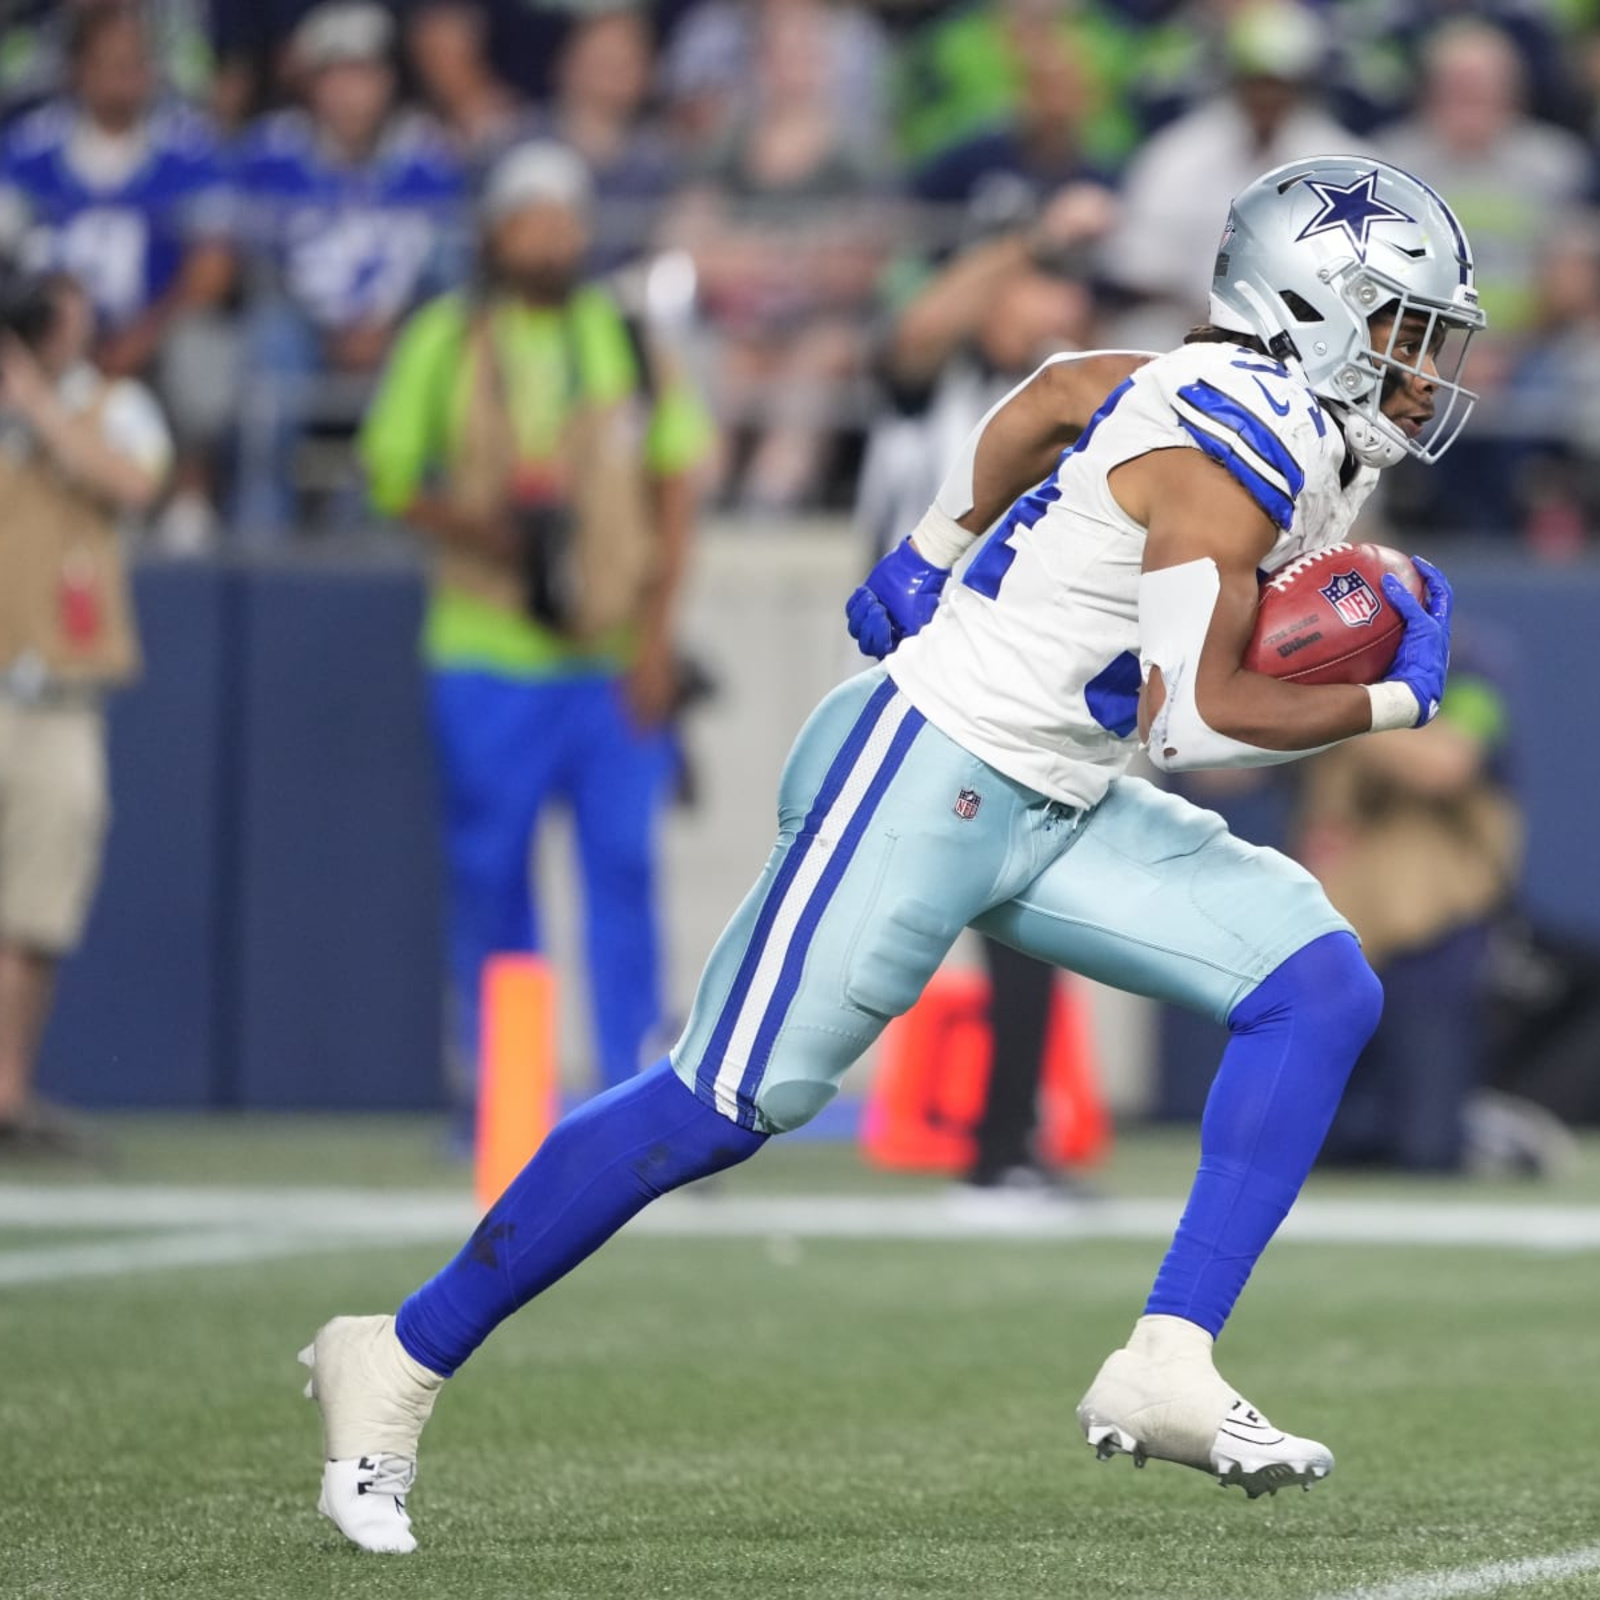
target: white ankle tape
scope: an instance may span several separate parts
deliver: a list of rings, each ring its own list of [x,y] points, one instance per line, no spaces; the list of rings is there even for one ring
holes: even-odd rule
[[[1139,1319],[1128,1344],[1147,1353],[1170,1355],[1193,1352],[1209,1354],[1214,1342],[1212,1335],[1198,1324],[1171,1314],[1146,1314]]]

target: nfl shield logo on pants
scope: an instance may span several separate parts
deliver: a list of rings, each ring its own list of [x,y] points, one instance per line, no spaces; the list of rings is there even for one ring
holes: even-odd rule
[[[959,791],[953,807],[954,813],[963,820],[970,820],[976,816],[981,806],[981,796],[974,789],[964,788]]]
[[[1335,574],[1328,584],[1318,590],[1330,603],[1346,626],[1357,627],[1370,624],[1383,609],[1381,600],[1358,571]]]

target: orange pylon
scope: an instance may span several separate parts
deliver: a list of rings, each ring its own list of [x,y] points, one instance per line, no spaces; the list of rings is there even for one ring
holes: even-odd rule
[[[967,1170],[974,1157],[973,1133],[980,1117],[992,1068],[993,1047],[989,1021],[990,986],[981,973],[943,970],[931,980],[918,1002],[884,1031],[879,1069],[862,1118],[861,1141],[868,1160],[889,1168],[954,1174]],[[1040,1086],[1037,1148],[1045,1160],[1081,1167],[1101,1161],[1110,1148],[1112,1126],[1098,1087],[1098,1071],[1090,1021],[1079,985],[1058,981],[1052,996]]]
[[[475,1159],[475,1187],[480,1208],[487,1210],[524,1166],[555,1123],[558,1095],[555,975],[546,960],[526,953],[492,956],[484,965],[481,983],[481,1036]]]

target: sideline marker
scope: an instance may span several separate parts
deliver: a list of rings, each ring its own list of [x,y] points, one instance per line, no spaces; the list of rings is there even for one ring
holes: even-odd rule
[[[886,1168],[958,1175],[970,1165],[975,1152],[974,1133],[984,1106],[994,1051],[989,1023],[990,990],[987,979],[978,972],[954,969],[937,972],[916,1004],[884,1030],[879,1069],[864,1107],[860,1138],[865,1157]],[[1111,1119],[1099,1090],[1099,1068],[1088,1008],[1080,984],[1058,979],[1052,997],[1040,1079],[1036,1149],[1053,1164],[1088,1167],[1106,1158],[1113,1136]]]
[[[481,1034],[474,1184],[480,1208],[486,1210],[496,1201],[546,1137],[556,1119],[558,1094],[555,974],[545,959],[524,952],[494,955],[485,962],[481,982]]]

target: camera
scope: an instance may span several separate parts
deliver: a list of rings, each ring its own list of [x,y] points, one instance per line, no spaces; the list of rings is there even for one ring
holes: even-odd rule
[[[30,348],[36,348],[48,335],[55,321],[56,309],[50,281],[46,276],[26,270],[13,261],[0,260],[0,332],[12,335]]]
[[[574,624],[578,608],[577,537],[576,516],[571,506],[562,500],[531,499],[514,503],[511,514],[518,540],[525,609],[531,619],[559,634],[567,634]]]

